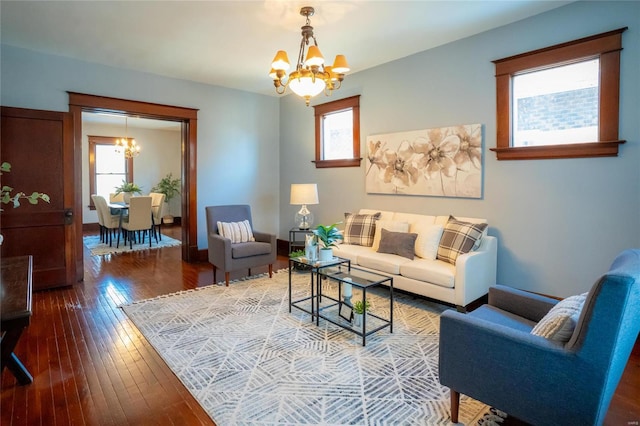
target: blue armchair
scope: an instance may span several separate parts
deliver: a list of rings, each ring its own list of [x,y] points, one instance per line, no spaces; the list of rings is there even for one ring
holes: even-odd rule
[[[451,389],[451,421],[458,422],[459,394],[464,394],[497,408],[521,420],[534,424],[598,425],[603,422],[610,402],[640,331],[640,250],[624,250],[614,261],[609,271],[596,282],[589,292],[570,340],[565,343],[553,341],[530,333],[533,328],[558,301],[553,299],[502,286],[490,287],[488,304],[466,315],[450,310],[442,314],[440,327],[439,370],[441,384]]]

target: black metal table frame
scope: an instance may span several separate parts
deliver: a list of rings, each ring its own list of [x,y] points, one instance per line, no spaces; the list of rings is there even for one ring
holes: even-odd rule
[[[319,325],[319,319],[321,318],[334,324],[344,329],[352,332],[362,337],[362,345],[366,347],[366,337],[389,326],[390,333],[393,333],[393,277],[357,268],[353,268],[349,267],[348,272],[355,270],[365,272],[382,278],[381,280],[364,285],[355,281],[349,281],[350,284],[361,289],[363,294],[363,303],[366,307],[366,299],[367,289],[377,287],[388,281],[389,292],[390,316],[388,320],[372,313],[366,313],[362,319],[362,331],[346,326],[342,323],[327,316],[322,315],[321,311],[333,307],[338,306],[343,302],[327,295],[323,295],[321,283],[322,278],[331,279],[338,282],[338,297],[342,299],[342,284],[345,282],[343,278],[334,274],[323,273],[323,269],[327,269],[337,265],[325,265],[318,268],[317,273],[317,292],[316,324]],[[367,331],[366,326],[366,320],[367,316],[372,316],[382,321],[383,325]],[[330,300],[336,302],[320,308],[320,303],[323,297]]]
[[[351,260],[337,257],[335,261],[325,262],[317,262],[314,264],[302,261],[297,258],[289,258],[289,284],[288,288],[289,296],[289,312],[292,313],[292,307],[296,307],[298,309],[311,315],[312,323],[316,314],[316,305],[320,301],[316,302],[316,283],[319,279],[318,270],[323,267],[332,266],[336,266],[346,264],[349,270],[351,267]],[[292,270],[295,263],[308,266],[310,267],[310,287],[311,295],[303,298],[302,299],[292,300]],[[305,308],[297,305],[307,300],[311,300],[311,309],[310,311]]]

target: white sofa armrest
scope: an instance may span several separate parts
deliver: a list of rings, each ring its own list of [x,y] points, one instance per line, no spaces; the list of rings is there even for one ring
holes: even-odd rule
[[[496,285],[497,263],[497,238],[492,236],[484,236],[481,241],[480,247],[475,251],[464,254],[459,256],[456,261],[456,271],[454,287],[455,291],[455,305],[465,307],[470,303],[488,293],[490,287]]]

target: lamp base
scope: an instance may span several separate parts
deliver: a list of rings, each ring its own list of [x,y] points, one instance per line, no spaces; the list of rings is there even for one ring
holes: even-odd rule
[[[306,208],[306,212],[302,213],[300,211],[296,213],[294,218],[296,227],[302,230],[307,230],[311,228],[314,222],[314,217],[312,213]]]

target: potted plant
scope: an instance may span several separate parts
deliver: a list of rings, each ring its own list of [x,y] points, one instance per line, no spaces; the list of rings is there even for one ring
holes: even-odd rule
[[[354,322],[354,326],[358,326],[358,327],[362,325],[362,318],[365,313],[369,310],[370,306],[369,300],[365,303],[361,300],[356,300],[353,304]]]
[[[161,193],[165,195],[165,202],[168,203],[180,193],[181,180],[178,178],[173,179],[172,172],[163,177],[156,186],[152,188],[152,192]],[[166,214],[163,218],[163,223],[173,223],[174,217],[170,214]]]
[[[116,194],[124,193],[123,197],[126,204],[129,204],[130,199],[133,194],[141,194],[142,190],[139,186],[134,183],[128,183],[123,180],[121,185],[115,188]]]
[[[314,233],[322,243],[322,246],[319,251],[319,261],[327,261],[333,259],[333,252],[332,247],[337,247],[336,241],[337,242],[343,239],[342,235],[337,227],[340,222],[328,226],[320,225],[313,231]]]

